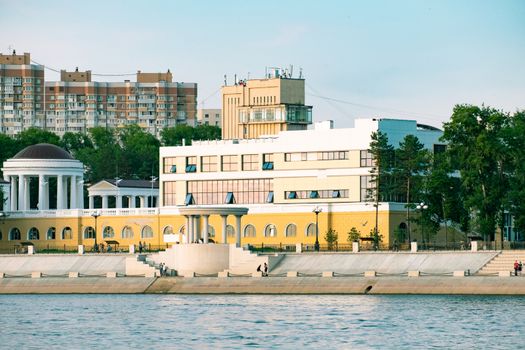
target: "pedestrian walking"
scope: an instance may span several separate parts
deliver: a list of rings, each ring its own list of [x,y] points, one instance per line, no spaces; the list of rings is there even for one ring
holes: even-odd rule
[[[159,266],[159,270],[161,278],[163,275],[163,263],[160,263]]]
[[[264,263],[264,274],[262,275],[267,276],[268,276],[268,267],[267,263]]]
[[[167,276],[167,271],[168,269],[166,264],[164,263],[162,268],[163,274],[163,276]]]
[[[140,240],[139,243],[138,247],[140,255],[142,252],[143,246],[142,248],[142,243]]]
[[[518,270],[520,276],[522,273],[522,266],[523,266],[521,261],[519,261]]]
[[[514,275],[517,276],[518,274],[519,264],[517,260],[515,260],[514,265]]]

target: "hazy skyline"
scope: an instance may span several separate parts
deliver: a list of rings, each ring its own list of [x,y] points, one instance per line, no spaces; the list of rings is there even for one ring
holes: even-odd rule
[[[33,60],[55,69],[90,70],[95,74],[134,74],[138,70],[151,72],[172,70],[175,81],[199,83],[198,108],[220,108],[220,89],[226,73],[230,85],[236,73],[238,78],[263,78],[266,66],[294,67],[295,77],[301,68],[306,81],[306,102],[313,106],[314,120],[334,119],[337,127],[351,126],[355,117],[387,117],[411,119],[437,126],[448,119],[454,105],[460,103],[484,104],[510,112],[525,108],[525,1],[257,1],[107,1],[72,2],[68,1],[0,1],[0,53],[9,53],[9,47],[16,49],[17,53],[30,52]],[[135,79],[133,75],[116,77],[93,76],[94,81],[121,81],[125,79]],[[46,70],[46,80],[59,80],[59,74]]]

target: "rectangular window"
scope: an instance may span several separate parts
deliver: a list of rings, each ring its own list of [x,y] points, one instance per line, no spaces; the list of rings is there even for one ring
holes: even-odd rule
[[[319,198],[319,192],[317,191],[311,191],[310,194],[310,196],[308,197],[313,198]]]
[[[258,170],[258,155],[256,154],[250,154],[246,155],[242,155],[242,170],[245,171],[253,171]]]
[[[194,205],[195,203],[194,197],[193,197],[192,193],[187,193],[186,197],[185,198],[185,205]]]
[[[197,157],[195,156],[189,156],[191,157],[186,157],[186,166],[185,171],[188,173],[192,173],[196,172]]]
[[[227,192],[225,200],[225,204],[235,204],[235,198],[233,192]]]
[[[374,195],[370,192],[373,191],[374,187],[375,187],[373,182],[372,181],[372,176],[368,175],[366,176],[360,176],[360,196],[361,202],[365,202],[372,195]]]
[[[227,155],[221,157],[222,159],[221,164],[222,162],[222,171],[237,171],[238,169],[238,156],[236,155]]]
[[[165,174],[172,173],[176,173],[176,167],[175,162],[176,164],[176,158],[174,157],[166,157],[164,158],[163,159],[163,173]]]
[[[266,200],[267,203],[273,203],[274,201],[274,193],[273,191],[269,191]]]
[[[191,193],[195,197],[195,202],[201,205],[210,205],[229,204],[233,203],[240,204],[249,204],[266,203],[269,192],[273,191],[273,184],[271,179],[236,179],[234,180],[214,180],[192,181],[187,181],[187,193]]]
[[[274,170],[273,154],[263,154],[263,164],[262,169],[265,170]]]
[[[201,159],[201,171],[204,172],[216,172],[217,170],[217,156],[202,156]]]
[[[360,153],[360,166],[363,167],[370,167],[374,166],[373,157],[370,151],[368,150],[361,150]]]

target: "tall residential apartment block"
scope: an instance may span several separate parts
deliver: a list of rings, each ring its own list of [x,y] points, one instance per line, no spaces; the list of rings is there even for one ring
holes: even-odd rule
[[[294,79],[284,74],[280,75],[278,70],[264,79],[241,81],[231,86],[222,86],[222,139],[250,139],[257,138],[263,135],[275,135],[281,131],[300,130],[306,130],[308,125],[312,123],[312,107],[305,105],[305,79]]]
[[[84,132],[93,127],[98,126],[114,128],[132,124],[136,124],[153,135],[159,136],[162,129],[180,124],[194,125],[196,116],[197,83],[172,83],[172,75],[169,71],[165,73],[137,73],[137,82],[126,81],[122,82],[94,82],[90,80],[91,72],[71,72],[61,71],[62,78],[60,82],[46,82],[45,87],[46,95],[45,99],[46,107],[46,128],[60,135],[68,131],[73,132]]]
[[[17,55],[13,50],[13,54],[0,54],[0,132],[11,135],[16,134],[32,126],[43,127],[45,122],[44,113],[44,66],[31,64],[30,53],[25,53],[22,55]]]
[[[14,135],[34,125],[62,136],[66,132],[86,132],[91,128],[97,126],[115,128],[136,123],[146,131],[158,137],[163,128],[183,124],[196,125],[196,112],[197,84],[172,82],[172,73],[144,73],[138,70],[135,83],[128,80],[121,82],[93,82],[91,71],[77,71],[69,72],[64,70],[60,71],[60,81],[44,83],[44,66],[30,64],[30,54],[26,53],[22,55],[0,55],[0,132],[10,135]]]

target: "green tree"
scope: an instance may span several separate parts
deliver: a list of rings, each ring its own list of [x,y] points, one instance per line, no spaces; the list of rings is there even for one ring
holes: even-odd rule
[[[396,151],[396,157],[395,176],[398,181],[398,188],[405,199],[406,214],[408,239],[411,240],[411,230],[410,225],[411,221],[410,214],[410,209],[414,208],[414,203],[421,199],[423,186],[423,179],[428,168],[429,164],[429,152],[425,149],[423,144],[413,135],[407,135],[400,143],[399,147]]]
[[[21,149],[25,148],[25,147],[41,143],[46,143],[55,145],[60,146],[60,138],[55,134],[49,131],[44,130],[34,127],[30,127],[32,128],[27,129],[16,135],[16,138],[19,142]]]
[[[505,133],[505,139],[509,147],[509,158],[511,162],[509,173],[509,190],[507,198],[507,206],[511,215],[514,217],[514,227],[518,232],[525,233],[525,145],[525,111],[518,111],[510,120],[510,124]]]
[[[444,124],[443,140],[448,141],[448,150],[453,169],[459,171],[464,194],[465,204],[469,211],[477,215],[476,221],[479,225],[479,233],[487,240],[493,240],[495,236],[495,229],[498,222],[497,217],[503,218],[504,200],[507,196],[509,185],[508,173],[510,165],[509,154],[504,138],[509,122],[509,115],[489,107],[480,107],[468,105],[457,105],[449,122]]]
[[[6,160],[13,157],[13,156],[22,149],[18,140],[8,136],[4,134],[0,134],[0,164],[2,164]],[[0,166],[0,175],[3,175],[2,171]]]
[[[94,146],[88,134],[80,133],[66,132],[62,137],[60,141],[60,146],[69,152],[75,157],[77,151],[81,149],[88,148],[93,148]]]
[[[328,247],[328,250],[333,250],[334,246],[337,245],[338,239],[338,233],[333,228],[329,228],[326,232],[326,233],[324,238],[327,243]]]
[[[378,251],[380,243],[383,241],[383,235],[378,231],[374,229],[371,229],[369,235],[370,238],[372,238],[373,245],[373,249]]]
[[[203,124],[203,125],[196,126],[194,130],[194,139],[197,140],[220,140],[221,138],[221,128],[217,127],[218,126],[207,125]]]
[[[129,125],[119,130],[118,134],[121,146],[121,151],[119,171],[118,177],[129,178],[133,178],[148,179],[152,176],[158,176],[159,170],[159,152],[160,142],[152,135],[146,132],[137,125]]]
[[[348,233],[347,240],[349,243],[356,242],[359,240],[361,232],[355,227],[352,227]]]
[[[185,145],[190,145],[194,135],[194,128],[185,124],[181,124],[174,127],[169,128],[165,128],[160,132],[161,138],[161,142],[163,146],[173,146],[182,145],[184,139]]]
[[[392,168],[394,160],[394,148],[389,144],[388,137],[384,133],[380,132],[373,132],[371,136],[370,150],[369,151],[373,160],[373,165],[370,171],[371,176],[370,185],[371,185],[367,190],[366,197],[366,201],[373,202],[375,209],[375,224],[374,229],[378,231],[378,216],[380,201],[391,201],[394,187],[392,175]]]

